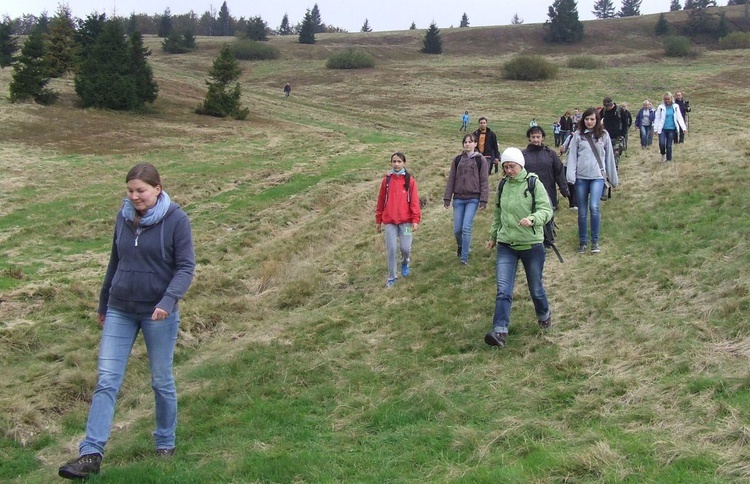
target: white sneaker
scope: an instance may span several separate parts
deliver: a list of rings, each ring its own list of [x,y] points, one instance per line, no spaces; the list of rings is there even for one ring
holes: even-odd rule
[[[662,162],[666,162],[666,154],[663,154],[661,160]]]

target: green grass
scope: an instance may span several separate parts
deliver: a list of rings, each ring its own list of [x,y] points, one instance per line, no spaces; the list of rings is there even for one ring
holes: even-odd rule
[[[52,107],[0,103],[0,116],[11,128],[0,135],[0,361],[4,371],[0,405],[0,481],[49,482],[60,464],[76,453],[95,382],[99,330],[93,320],[127,168],[144,159],[159,166],[168,192],[191,215],[198,265],[195,282],[181,306],[181,329],[175,365],[179,394],[178,452],[172,462],[152,458],[153,401],[144,345],[137,342],[119,400],[115,426],[98,482],[741,482],[750,478],[748,447],[750,434],[747,313],[750,309],[750,260],[744,218],[750,203],[750,143],[742,107],[750,103],[748,52],[707,50],[698,59],[665,59],[657,41],[645,34],[622,44],[597,34],[600,23],[585,23],[597,45],[564,48],[536,43],[537,25],[447,30],[441,58],[420,55],[421,33],[325,34],[309,49],[282,37],[269,40],[282,54],[278,60],[243,65],[243,103],[252,109],[247,122],[207,119],[190,113],[204,95],[204,78],[222,40],[199,38],[197,51],[172,57],[158,51],[158,39],[148,39],[161,94],[152,114],[132,115],[76,109],[71,85],[55,80],[62,101]],[[460,149],[460,114],[486,115],[504,146],[524,146],[528,119],[553,120],[569,109],[599,104],[606,94],[634,105],[678,88],[686,92],[694,107],[687,144],[675,148],[675,163],[660,166],[656,151],[640,152],[636,134],[621,164],[621,186],[603,206],[602,255],[576,256],[576,218],[564,201],[557,215],[559,245],[567,262],[549,257],[544,275],[557,326],[547,334],[539,332],[522,272],[517,280],[508,347],[499,352],[481,341],[492,319],[495,287],[494,257],[484,246],[492,212],[478,212],[469,267],[460,266],[455,256],[451,212],[442,207],[446,170]],[[414,241],[412,275],[386,292],[384,241],[375,231],[373,213],[378,186],[393,152],[402,150],[428,204]],[[547,53],[550,61],[565,67],[567,57],[586,54],[608,66],[595,72],[561,67],[555,80],[527,82],[501,80],[499,67],[521,49]],[[376,69],[342,72],[325,69],[325,58],[348,43],[361,45],[377,59]],[[606,31],[652,32],[656,16],[606,21]],[[471,55],[479,45],[491,47],[484,56]],[[281,90],[287,79],[294,87],[286,99]],[[11,75],[4,69],[0,84],[7,85]]]

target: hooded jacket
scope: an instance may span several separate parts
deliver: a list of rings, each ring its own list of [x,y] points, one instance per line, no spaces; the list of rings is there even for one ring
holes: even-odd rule
[[[570,196],[569,188],[566,181],[565,168],[558,155],[548,147],[544,145],[539,146],[530,144],[523,151],[526,171],[530,173],[535,173],[544,186],[554,209],[558,203],[557,191],[555,188],[555,183],[559,188],[561,193],[566,198]]]
[[[588,180],[603,179],[597,159],[586,137],[594,134],[587,128],[583,135],[579,130],[573,135],[570,143],[566,165],[566,173],[567,183],[574,184],[577,178]],[[599,139],[594,138],[594,145],[598,151],[609,183],[615,188],[618,184],[618,175],[611,140],[605,129]]]
[[[421,220],[421,211],[417,186],[415,179],[410,173],[409,181],[410,181],[409,194],[405,184],[406,178],[405,174],[400,174],[392,173],[383,178],[380,188],[376,209],[376,224],[393,224],[398,225],[404,223],[412,223],[419,224]],[[389,184],[387,181],[389,176],[391,177]]]
[[[100,293],[98,310],[98,314],[106,314],[107,307],[133,314],[150,314],[158,307],[171,314],[178,309],[178,302],[184,295],[192,282],[195,266],[195,260],[190,223],[186,213],[176,203],[172,202],[163,218],[155,224],[141,227],[140,234],[136,234],[136,227],[122,215],[122,211],[118,211],[110,259]]]
[[[446,206],[450,203],[451,199],[458,199],[469,200],[478,198],[480,203],[480,207],[486,207],[489,195],[489,174],[487,161],[481,153],[477,152],[468,154],[461,153],[458,163],[452,162],[444,194],[444,202]],[[479,157],[479,165],[474,157]]]
[[[532,213],[532,196],[528,192],[528,185],[527,178],[534,175],[522,169],[516,177],[508,177],[503,189],[499,208],[495,202],[495,210],[490,235],[491,240],[512,246],[528,246],[544,242],[544,225],[553,217],[553,210],[544,187],[542,183],[535,183],[534,188],[534,195],[536,202],[536,211]],[[534,221],[531,227],[519,226],[520,220],[527,217]]]

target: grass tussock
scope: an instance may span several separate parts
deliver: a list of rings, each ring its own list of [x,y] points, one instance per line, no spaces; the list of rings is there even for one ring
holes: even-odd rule
[[[165,188],[191,216],[198,263],[195,282],[180,307],[181,326],[174,366],[179,390],[178,454],[173,465],[152,458],[153,400],[146,351],[140,338],[130,360],[101,477],[126,482],[740,482],[748,480],[750,252],[740,212],[750,205],[750,142],[740,135],[749,128],[741,106],[750,102],[744,50],[710,50],[689,62],[662,56],[651,33],[619,43],[633,32],[652,32],[655,17],[587,23],[586,30],[602,41],[585,53],[610,65],[592,77],[564,69],[544,83],[544,97],[529,86],[486,76],[522,47],[534,45],[537,26],[455,29],[447,33],[441,59],[418,52],[423,33],[321,34],[317,45],[302,48],[293,38],[271,38],[284,56],[242,73],[243,103],[253,107],[244,123],[196,116],[190,110],[203,96],[206,73],[223,42],[200,38],[200,49],[177,57],[158,50],[160,39],[146,39],[161,92],[152,112],[139,115],[75,109],[72,86],[60,80],[61,103],[48,107],[0,103],[0,363],[3,365],[4,392],[0,392],[0,481],[46,482],[77,449],[96,377],[99,326],[93,320],[126,173],[133,164],[148,160],[160,169]],[[503,146],[525,146],[528,119],[553,119],[565,110],[597,104],[605,93],[637,105],[668,90],[682,89],[693,105],[686,144],[675,146],[674,162],[659,164],[657,149],[639,150],[636,132],[620,164],[621,185],[602,206],[602,254],[577,256],[577,218],[563,200],[556,216],[563,265],[550,256],[544,270],[556,327],[540,333],[523,275],[518,272],[508,347],[493,352],[481,341],[490,324],[495,293],[494,255],[484,245],[492,216],[481,210],[476,218],[468,268],[457,264],[451,212],[440,204],[450,162],[461,149],[456,112],[488,117]],[[389,168],[390,153],[404,151],[421,195],[430,199],[413,242],[412,274],[385,290],[385,247],[373,224],[378,183]],[[356,42],[378,59],[378,69],[348,72],[325,69],[322,60]],[[548,46],[551,56],[584,55],[575,47]],[[293,79],[294,94],[285,98],[280,80]],[[477,45],[494,45],[479,59]],[[0,71],[0,84],[11,80],[9,70]],[[685,12],[668,15],[677,27]],[[466,100],[504,99],[502,104]]]

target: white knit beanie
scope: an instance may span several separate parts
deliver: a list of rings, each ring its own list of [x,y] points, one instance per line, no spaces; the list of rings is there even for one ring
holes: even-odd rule
[[[513,147],[509,147],[504,150],[501,156],[501,164],[508,162],[513,162],[518,164],[522,167],[526,166],[524,156],[520,149]]]

